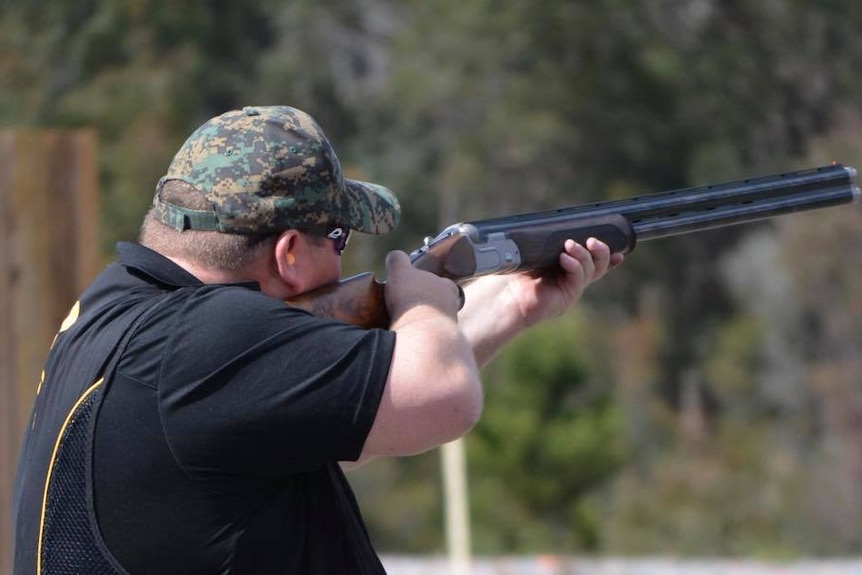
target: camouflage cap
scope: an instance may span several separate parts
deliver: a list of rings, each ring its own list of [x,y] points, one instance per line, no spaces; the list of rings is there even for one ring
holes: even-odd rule
[[[383,234],[396,228],[400,218],[400,207],[393,193],[383,186],[344,178],[339,161],[330,143],[315,120],[300,110],[286,106],[262,106],[230,111],[209,120],[192,133],[174,157],[166,175],[159,181],[153,205],[156,216],[163,222],[177,229],[215,230],[226,233],[245,234],[273,233],[286,229],[330,225],[342,225],[364,233]],[[180,180],[196,188],[212,205],[212,210],[192,210],[161,200],[159,192],[167,180]]]

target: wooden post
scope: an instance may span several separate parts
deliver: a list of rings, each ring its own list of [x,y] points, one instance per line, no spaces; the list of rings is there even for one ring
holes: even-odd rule
[[[58,327],[81,291],[97,273],[99,266],[96,137],[92,130],[0,130],[0,308],[0,575],[12,573],[12,534],[11,529],[12,495],[18,452],[46,355]]]

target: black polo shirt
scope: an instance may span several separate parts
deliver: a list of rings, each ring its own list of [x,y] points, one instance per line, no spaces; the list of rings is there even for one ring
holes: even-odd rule
[[[363,330],[337,322],[322,320],[260,293],[255,284],[204,284],[164,257],[141,246],[123,243],[118,246],[119,263],[109,267],[82,297],[80,318],[97,309],[102,321],[131,297],[144,310],[105,384],[91,429],[91,514],[106,545],[119,564],[132,573],[384,573],[372,547],[351,490],[337,462],[357,459],[373,422],[385,384],[394,347],[394,333],[383,330]],[[77,346],[54,346],[47,366],[43,389],[59,388],[68,384],[62,366],[87,353],[87,338],[78,336]],[[69,406],[44,410],[39,418],[66,418]],[[22,468],[39,455],[22,453]],[[19,522],[27,515],[17,503]]]

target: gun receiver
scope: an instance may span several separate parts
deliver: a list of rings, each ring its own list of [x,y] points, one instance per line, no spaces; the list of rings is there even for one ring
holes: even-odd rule
[[[446,228],[409,255],[415,267],[459,282],[481,275],[525,270],[540,270],[555,266],[566,238],[582,243],[592,236],[607,243],[613,252],[629,253],[638,242],[762,220],[782,215],[844,204],[858,200],[861,190],[855,185],[856,169],[838,164],[828,166],[707,186],[674,190],[625,199],[599,202],[552,210],[459,223]],[[287,302],[317,314],[367,327],[388,327],[383,298],[383,284],[367,272]],[[355,291],[361,292],[360,301],[347,302],[356,297]],[[353,293],[344,297],[341,292],[349,287]],[[374,314],[367,311],[368,305],[375,308]]]

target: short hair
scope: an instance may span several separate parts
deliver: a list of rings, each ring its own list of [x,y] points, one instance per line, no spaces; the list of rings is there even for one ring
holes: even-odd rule
[[[266,248],[271,247],[278,234],[233,234],[214,231],[188,230],[180,231],[160,221],[155,215],[154,210],[150,210],[146,215],[140,230],[139,240],[141,244],[166,256],[182,258],[215,269],[232,272],[241,270]],[[169,180],[164,183],[159,192],[162,199],[185,208],[199,210],[211,209],[210,203],[196,188],[180,180]]]

